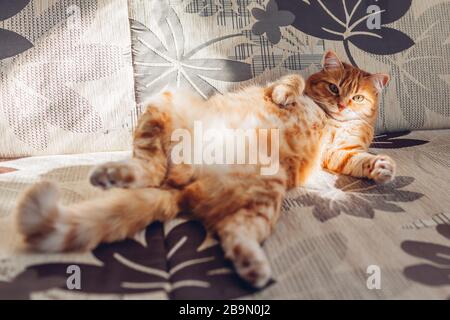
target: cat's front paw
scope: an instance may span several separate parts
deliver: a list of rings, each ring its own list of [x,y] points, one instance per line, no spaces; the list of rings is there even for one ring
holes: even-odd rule
[[[302,95],[305,87],[305,81],[301,76],[297,75],[288,75],[279,80],[273,87],[272,94],[272,101],[276,104],[283,106],[287,106],[294,103],[298,97]]]
[[[272,95],[272,99],[275,104],[282,106],[287,106],[294,103],[296,99],[297,95],[295,94],[291,88],[285,85],[277,85],[273,90]]]
[[[369,175],[369,178],[373,179],[377,183],[387,183],[393,180],[395,176],[396,165],[394,161],[389,157],[384,155],[380,155],[375,158],[372,163]]]
[[[127,188],[131,187],[135,179],[133,168],[129,164],[125,163],[117,162],[111,162],[99,166],[95,168],[92,172],[90,176],[90,181],[93,186],[99,187],[104,189],[119,188]]]

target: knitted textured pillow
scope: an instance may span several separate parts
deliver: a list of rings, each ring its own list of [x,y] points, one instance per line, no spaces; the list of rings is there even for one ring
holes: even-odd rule
[[[17,0],[0,2],[0,157],[119,150],[127,149],[130,141],[130,130],[135,109],[127,2],[122,0]]]

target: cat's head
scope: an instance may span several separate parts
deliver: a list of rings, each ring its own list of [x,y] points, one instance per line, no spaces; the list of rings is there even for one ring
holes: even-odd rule
[[[306,83],[305,93],[319,105],[323,108],[326,113],[333,118],[340,121],[345,121],[358,119],[373,120],[377,117],[378,100],[378,96],[389,81],[389,75],[385,74],[371,74],[346,63],[341,62],[335,53],[330,51],[325,54],[323,61],[323,69],[319,72],[314,74],[309,77]]]

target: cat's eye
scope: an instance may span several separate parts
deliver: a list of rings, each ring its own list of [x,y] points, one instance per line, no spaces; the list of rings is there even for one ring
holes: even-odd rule
[[[329,88],[331,92],[337,95],[339,94],[339,88],[334,84],[329,84]]]
[[[365,99],[366,98],[362,95],[355,95],[353,98],[354,101],[357,102],[363,102]]]

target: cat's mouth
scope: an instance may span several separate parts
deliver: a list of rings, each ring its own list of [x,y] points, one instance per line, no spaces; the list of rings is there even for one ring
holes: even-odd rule
[[[359,120],[367,122],[367,120],[365,119],[348,107],[342,109],[337,106],[335,106],[336,111],[329,110],[331,109],[331,108],[324,104],[317,102],[316,102],[319,106],[326,114],[328,117],[336,121],[342,122],[346,122],[355,120]]]

